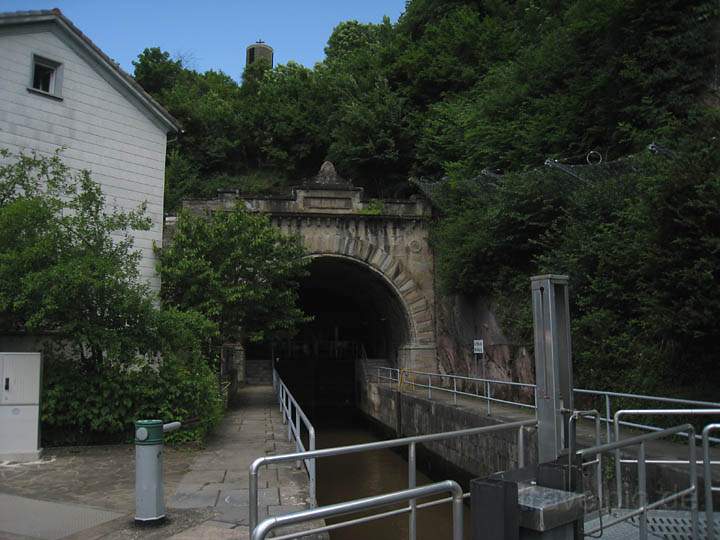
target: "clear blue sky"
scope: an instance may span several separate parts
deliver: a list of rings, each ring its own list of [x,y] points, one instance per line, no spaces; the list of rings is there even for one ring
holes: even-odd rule
[[[261,38],[274,48],[276,64],[293,60],[310,67],[323,58],[323,48],[334,27],[341,21],[353,19],[363,22],[380,22],[385,14],[395,22],[404,9],[406,0],[134,0],[0,0],[0,11],[10,11],[58,8],[105,52],[132,74],[132,61],[145,47],[158,46],[174,55],[178,54],[189,60],[190,66],[197,70],[220,69],[238,80],[244,67],[245,46]]]

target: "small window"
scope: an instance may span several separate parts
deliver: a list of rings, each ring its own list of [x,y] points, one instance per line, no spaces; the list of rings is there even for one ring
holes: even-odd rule
[[[32,71],[30,85],[27,89],[32,92],[44,94],[61,99],[62,73],[62,64],[58,62],[36,55],[32,55]]]
[[[53,86],[53,81],[55,73],[55,69],[39,63],[34,64],[33,87],[35,89],[50,93]]]

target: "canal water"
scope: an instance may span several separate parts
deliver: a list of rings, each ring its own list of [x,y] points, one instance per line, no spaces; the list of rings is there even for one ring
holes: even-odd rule
[[[317,463],[318,505],[324,505],[406,489],[408,485],[408,463],[401,453],[388,449],[320,459]],[[363,443],[382,440],[362,418],[345,410],[345,417],[342,422],[325,420],[317,428],[317,448],[323,448]],[[407,539],[409,513],[405,513],[364,524],[338,529],[331,532],[331,540],[390,540]],[[417,540],[438,540],[451,539],[452,521],[450,503],[417,510]],[[417,475],[417,486],[428,484],[442,479],[433,480],[418,470]],[[469,506],[465,504],[465,538],[469,540]],[[350,516],[327,520],[329,524],[368,514],[355,514]],[[377,513],[392,509],[388,507],[368,513]]]

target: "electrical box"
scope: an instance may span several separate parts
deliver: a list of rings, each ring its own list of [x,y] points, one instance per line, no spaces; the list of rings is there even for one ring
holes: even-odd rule
[[[40,446],[40,403],[42,367],[42,357],[40,353],[0,353],[0,461],[31,461],[39,458],[41,451]]]

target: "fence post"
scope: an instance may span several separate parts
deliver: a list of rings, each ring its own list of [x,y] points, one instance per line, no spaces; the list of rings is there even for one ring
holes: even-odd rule
[[[611,443],[611,424],[610,426],[611,411],[610,396],[607,394],[605,394],[606,421],[607,443]]]
[[[518,451],[517,449],[518,455],[518,468],[523,468],[525,465],[525,460],[524,437],[524,426],[521,426],[518,431],[518,439],[517,443]]]
[[[457,404],[457,379],[455,378],[453,378],[453,400],[454,404]]]
[[[408,488],[411,489],[416,487],[416,446],[414,442],[409,444],[408,451]],[[416,520],[417,509],[416,508],[416,499],[411,499],[409,502],[410,509],[409,522],[409,540],[415,540],[417,535]]]
[[[638,489],[639,505],[642,512],[639,517],[639,540],[647,540],[647,489],[646,466],[646,453],[645,442],[641,442],[638,455]]]
[[[431,375],[428,375],[428,399],[431,399],[432,397],[432,379]]]
[[[490,388],[490,384],[489,381],[486,381],[486,390],[487,410],[487,415],[490,416],[491,414]]]
[[[692,529],[692,538],[698,538],[699,530],[698,507],[698,481],[696,455],[696,443],[694,429],[688,433],[689,443],[689,473],[691,486],[694,488],[691,495],[690,506]],[[710,531],[711,524],[707,522],[706,527]],[[709,504],[712,506],[712,497],[708,503],[706,500],[706,505]],[[712,475],[708,480],[712,481]]]
[[[296,403],[295,410],[295,441],[296,451],[299,452],[301,451],[300,444],[300,413],[299,408]],[[296,468],[299,469],[301,468],[301,460],[296,461]]]

